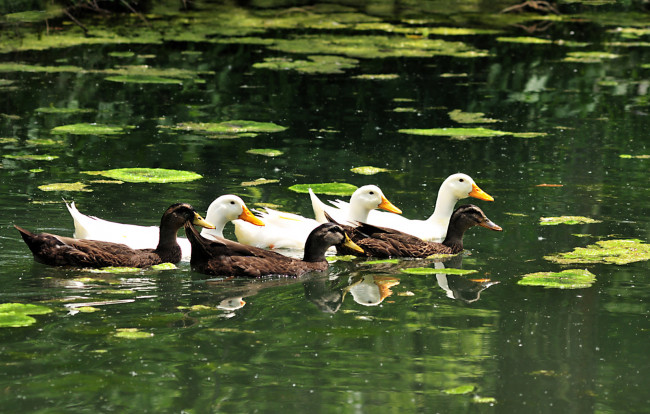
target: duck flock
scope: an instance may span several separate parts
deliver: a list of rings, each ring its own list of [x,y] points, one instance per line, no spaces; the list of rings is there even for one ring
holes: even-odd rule
[[[117,223],[82,214],[73,203],[66,205],[74,221],[75,231],[73,238],[46,233],[35,234],[15,225],[37,261],[48,265],[93,268],[120,266],[144,268],[167,262],[176,263],[188,259],[193,270],[208,275],[228,277],[258,277],[270,275],[300,276],[307,272],[325,270],[328,266],[325,253],[332,247],[340,254],[381,258],[404,257],[424,258],[434,254],[455,254],[463,251],[463,233],[472,226],[480,226],[496,231],[503,230],[490,220],[479,207],[469,204],[454,209],[456,202],[467,197],[493,202],[492,197],[479,188],[471,177],[461,172],[448,177],[441,185],[433,214],[426,220],[409,219],[385,197],[380,188],[374,185],[366,185],[356,190],[348,202],[337,200],[325,205],[311,190],[309,191],[315,219],[267,208],[257,216],[248,209],[242,199],[234,195],[222,195],[210,204],[204,220],[190,204],[178,203],[170,206],[162,216],[160,227]],[[234,222],[237,242],[223,238],[223,228],[230,221]],[[300,249],[305,252],[302,259],[279,254],[275,249]],[[181,226],[185,230],[186,238],[176,237]],[[202,227],[200,234],[194,226]]]

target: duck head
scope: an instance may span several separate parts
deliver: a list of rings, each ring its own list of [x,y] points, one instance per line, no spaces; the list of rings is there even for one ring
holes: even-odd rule
[[[329,247],[339,245],[344,246],[363,254],[363,250],[350,239],[341,226],[333,223],[324,223],[315,228],[309,235],[306,241],[303,260],[308,262],[325,261],[325,253]]]
[[[462,199],[468,197],[472,197],[487,201],[494,201],[493,197],[486,193],[476,185],[473,179],[467,175],[462,173],[458,173],[450,176],[444,181],[441,187],[441,191],[443,188],[450,192],[458,199]]]

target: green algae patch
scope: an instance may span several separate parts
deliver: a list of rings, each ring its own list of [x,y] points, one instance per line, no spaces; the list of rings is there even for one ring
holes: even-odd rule
[[[0,328],[5,327],[24,327],[36,323],[36,319],[29,315],[41,315],[53,312],[50,308],[40,305],[16,303],[4,303],[0,305]]]
[[[118,338],[129,339],[142,339],[149,338],[153,337],[153,333],[144,332],[139,330],[136,328],[119,328],[113,335]]]
[[[512,136],[518,138],[526,138],[524,139],[532,138],[536,138],[546,136],[548,135],[548,133],[540,132],[522,132],[518,133],[513,133]]]
[[[158,271],[171,270],[177,269],[177,266],[172,263],[167,262],[151,266],[150,269]]]
[[[596,280],[596,278],[594,274],[585,269],[570,269],[559,272],[541,272],[526,274],[517,283],[518,285],[529,286],[538,286],[548,288],[571,289],[581,289],[591,287]]]
[[[326,259],[329,262],[335,262],[340,261],[345,262],[349,262],[354,260],[357,259],[357,256],[351,255],[336,255],[332,256],[327,256]]]
[[[439,269],[433,268],[426,268],[421,267],[417,268],[413,268],[401,269],[401,272],[404,273],[414,275],[425,275],[444,274],[463,275],[476,273],[479,271],[472,269],[443,268]]]
[[[257,69],[284,70],[293,70],[307,74],[337,74],[344,73],[344,70],[354,68],[358,66],[358,60],[339,56],[334,56],[326,55],[324,56],[314,55],[307,58],[310,60],[295,60],[285,57],[275,57],[267,58],[262,62],[254,63],[253,67]]]
[[[90,306],[83,306],[75,308],[76,311],[83,313],[93,313],[99,311],[100,311],[100,309],[96,307]]]
[[[116,135],[123,134],[125,131],[123,127],[119,127],[92,123],[79,123],[75,124],[63,125],[54,128],[50,131],[54,134],[88,135]]]
[[[599,241],[584,248],[578,247],[571,252],[559,253],[554,255],[544,256],[545,259],[555,263],[564,264],[591,264],[600,263],[621,265],[641,261],[650,260],[650,245],[636,239],[615,239],[609,240]]]
[[[356,174],[367,175],[373,175],[384,172],[390,172],[391,170],[385,168],[369,166],[363,166],[359,167],[356,167],[351,169],[350,171]]]
[[[34,146],[54,146],[61,145],[63,144],[63,140],[56,140],[48,138],[32,138],[34,139],[29,139],[25,142],[27,145]]]
[[[481,35],[485,35],[496,34],[500,33],[500,31],[489,29],[470,28],[452,27],[436,27],[432,28],[425,28],[426,33],[434,35],[449,36],[458,36]]]
[[[540,225],[546,226],[564,224],[570,225],[600,223],[602,221],[582,216],[561,216],[557,217],[540,217]]]
[[[381,81],[398,79],[400,75],[396,74],[360,74],[362,75],[357,75],[352,77],[353,79],[368,80],[377,80]]]
[[[590,63],[599,63],[605,60],[610,60],[615,59],[620,57],[620,55],[606,52],[590,51],[592,52],[569,52],[563,61],[567,62]]]
[[[83,68],[75,66],[64,65],[60,66],[46,66],[25,64],[19,63],[14,63],[6,62],[4,63],[0,63],[0,72],[17,72],[40,73],[80,73],[85,71]]]
[[[122,83],[150,84],[167,84],[182,85],[184,80],[178,79],[161,77],[157,76],[137,75],[121,75],[119,76],[110,76],[105,78],[105,80],[113,82]]]
[[[471,393],[475,391],[476,389],[476,385],[472,384],[468,384],[466,385],[462,385],[457,387],[444,390],[442,392],[446,394],[453,395],[463,395]]]
[[[642,154],[644,155],[638,155],[624,154],[620,154],[619,157],[623,159],[650,159],[650,155]]]
[[[18,155],[3,155],[4,158],[17,160],[40,161],[50,161],[60,158],[57,156],[52,155],[36,154],[22,154]]]
[[[35,110],[35,112],[40,113],[46,114],[65,115],[77,114],[94,112],[94,109],[75,108],[57,107],[40,107]]]
[[[554,42],[550,40],[534,37],[498,37],[495,39],[499,42],[507,43],[528,44],[551,44]]]
[[[119,58],[130,58],[135,57],[135,53],[130,51],[125,51],[123,52],[112,52],[108,53],[109,56]]]
[[[91,175],[101,175],[116,180],[133,183],[163,183],[186,182],[197,180],[203,177],[196,173],[187,171],[157,168],[122,168],[102,171],[84,171],[83,173]]]
[[[500,120],[490,118],[486,118],[484,113],[478,112],[474,113],[470,112],[464,112],[458,109],[457,109],[448,113],[451,119],[456,122],[465,124],[470,123],[493,123],[500,122]]]
[[[508,135],[512,135],[511,133],[502,131],[479,127],[480,128],[442,128],[420,129],[399,129],[398,132],[406,134],[426,136],[441,136],[459,139],[487,137],[496,137]]]
[[[72,183],[54,183],[38,186],[39,189],[43,191],[62,191],[73,192],[77,191],[82,192],[92,192],[92,190],[87,188],[86,184],[79,182]]]
[[[380,260],[369,260],[360,264],[364,265],[368,265],[387,264],[397,264],[401,261],[398,259],[384,259]]]
[[[276,157],[284,154],[284,152],[279,150],[273,149],[251,149],[246,151],[246,153],[257,155],[260,155],[270,157]]]
[[[334,182],[332,183],[301,184],[296,184],[289,187],[289,190],[299,193],[308,193],[310,188],[311,188],[314,193],[319,194],[327,195],[350,196],[357,190],[357,186],[347,183],[342,183]]]
[[[269,123],[246,120],[234,120],[217,123],[197,123],[191,122],[185,123],[181,123],[172,128],[173,130],[187,131],[205,134],[229,135],[233,134],[240,135],[244,134],[271,133],[280,132],[286,130],[287,128],[273,123]]]
[[[142,270],[141,268],[133,267],[108,266],[108,267],[99,268],[95,269],[88,269],[89,272],[94,273],[104,274],[113,273],[119,274],[128,273],[134,273],[138,272]]]

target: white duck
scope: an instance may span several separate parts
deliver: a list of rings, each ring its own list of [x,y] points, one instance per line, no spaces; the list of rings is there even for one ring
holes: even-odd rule
[[[97,217],[81,214],[72,201],[71,205],[66,203],[68,210],[74,221],[75,231],[74,238],[106,241],[125,244],[134,249],[155,248],[158,242],[159,230],[158,226],[144,226],[125,224],[104,220]],[[240,197],[233,195],[223,195],[214,200],[208,208],[205,220],[214,225],[215,229],[204,229],[210,231],[202,231],[201,235],[207,238],[223,237],[223,229],[227,222],[239,219],[244,220],[257,226],[264,226],[263,222],[252,214]],[[182,250],[183,260],[189,260],[191,255],[191,245],[186,238],[179,237],[177,240]]]
[[[265,222],[265,227],[256,227],[240,220],[234,221],[235,227],[235,234],[239,242],[245,244],[263,248],[275,248],[304,249],[305,242],[310,232],[320,224],[327,221],[322,210],[316,213],[316,220],[304,217],[296,214],[288,213],[266,208],[266,212],[261,212],[261,219]],[[367,185],[359,188],[352,194],[347,208],[334,212],[336,220],[340,222],[355,221],[365,222],[368,218],[368,214],[372,209],[380,208],[400,214],[401,210],[388,201],[379,187],[372,185]],[[310,195],[313,202],[318,199],[310,188]]]
[[[376,211],[369,212],[367,223],[378,226],[387,227],[411,234],[426,240],[440,243],[445,239],[450,219],[457,201],[468,197],[472,197],[488,201],[494,201],[492,197],[479,188],[471,177],[461,172],[450,176],[443,182],[439,190],[434,212],[427,220],[418,220],[408,219],[402,216]],[[334,210],[348,208],[348,203],[338,200],[331,203],[335,206]],[[320,201],[312,203],[316,215],[318,216],[317,210],[321,210],[323,205]],[[332,207],[326,205],[328,213],[336,219],[330,211]]]

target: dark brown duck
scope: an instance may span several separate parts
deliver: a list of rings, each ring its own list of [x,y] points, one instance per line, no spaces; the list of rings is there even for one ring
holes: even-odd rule
[[[340,226],[330,223],[325,223],[314,229],[309,235],[306,241],[303,260],[285,256],[279,253],[243,244],[223,238],[205,239],[189,224],[185,225],[186,233],[192,247],[191,265],[194,270],[207,275],[226,276],[257,277],[268,275],[276,275],[299,276],[311,271],[324,271],[328,266],[325,256],[327,249],[332,246],[344,246],[352,251],[362,251],[349,238]]]
[[[162,216],[161,220],[159,241],[156,249],[133,249],[123,244],[91,240],[76,239],[47,233],[34,234],[18,226],[15,226],[32,252],[36,261],[53,266],[65,266],[97,268],[111,266],[137,267],[141,268],[167,262],[177,263],[181,260],[182,254],[176,238],[178,230],[186,224],[190,226],[194,224],[208,228],[215,228],[204,220],[190,204],[178,203],[169,207]]]
[[[392,229],[361,223],[357,226],[341,225],[355,243],[363,249],[364,253],[360,253],[337,246],[337,254],[350,254],[360,256],[384,258],[395,257],[403,257],[424,258],[434,254],[455,254],[463,251],[463,236],[466,230],[474,226],[481,226],[496,231],[502,231],[501,227],[489,220],[481,209],[474,205],[462,205],[455,210],[451,217],[446,237],[442,243],[438,243],[425,241],[415,236]]]

